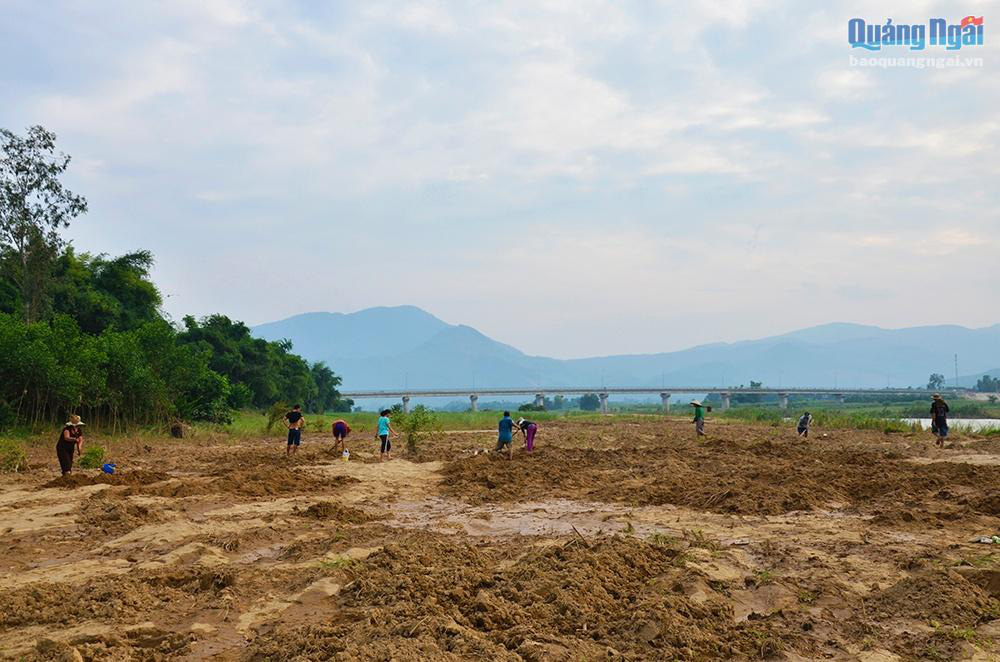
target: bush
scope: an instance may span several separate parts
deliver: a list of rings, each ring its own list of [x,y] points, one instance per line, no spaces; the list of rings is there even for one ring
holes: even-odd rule
[[[27,468],[27,457],[24,445],[21,441],[10,439],[0,439],[0,472],[12,473],[21,471]]]
[[[419,450],[419,443],[428,437],[431,432],[439,428],[437,417],[435,413],[423,405],[417,405],[408,413],[404,414],[400,411],[393,414],[393,420],[401,434],[405,439],[408,452],[415,453]]]
[[[277,422],[282,420],[290,409],[286,403],[280,401],[273,404],[267,411],[267,422],[266,429],[269,434]]]
[[[88,445],[82,454],[78,463],[81,468],[95,469],[100,467],[104,464],[106,452],[102,446],[96,445]]]

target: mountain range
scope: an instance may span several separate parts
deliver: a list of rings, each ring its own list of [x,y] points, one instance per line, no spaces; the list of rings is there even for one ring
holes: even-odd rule
[[[967,375],[959,377],[959,385],[970,386],[984,373],[996,374],[1000,361],[1000,324],[976,329],[953,325],[926,326],[894,329],[847,323],[826,324],[766,338],[730,343],[710,343],[674,352],[567,359],[532,356],[486,336],[470,326],[449,324],[418,307],[409,306],[371,308],[348,314],[323,312],[307,313],[253,327],[253,335],[270,340],[289,339],[297,353],[312,361],[324,361],[343,378],[342,391],[374,389],[551,386],[734,386],[758,380],[771,387],[886,387],[924,386],[931,372],[946,374],[948,387],[954,383],[954,356],[957,352]]]

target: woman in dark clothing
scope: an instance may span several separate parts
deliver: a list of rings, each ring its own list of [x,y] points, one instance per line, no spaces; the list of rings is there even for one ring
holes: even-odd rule
[[[56,450],[61,469],[62,475],[66,475],[71,472],[74,454],[82,454],[82,448],[84,439],[82,427],[85,425],[80,419],[79,415],[72,415],[64,427],[57,442]]]
[[[936,437],[936,442],[939,447],[943,447],[949,431],[947,420],[947,415],[949,411],[948,405],[939,394],[934,393],[930,410],[932,430]]]

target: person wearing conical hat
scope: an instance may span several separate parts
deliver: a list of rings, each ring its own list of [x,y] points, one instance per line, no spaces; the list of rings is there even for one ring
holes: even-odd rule
[[[82,448],[84,440],[83,429],[84,424],[79,415],[71,415],[69,420],[64,427],[57,442],[56,451],[62,474],[66,475],[71,473],[74,454],[82,454]]]
[[[699,400],[695,399],[690,403],[694,408],[694,422],[697,436],[705,436],[704,428],[705,416],[705,411],[706,409]]]

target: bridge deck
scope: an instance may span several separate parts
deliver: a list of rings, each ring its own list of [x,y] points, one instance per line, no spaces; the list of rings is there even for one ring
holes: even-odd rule
[[[459,389],[411,388],[392,390],[363,390],[342,392],[342,396],[350,398],[421,397],[450,397],[476,395],[533,395],[544,394],[579,395],[591,393],[600,394],[662,394],[685,393],[752,394],[795,395],[799,394],[840,396],[865,394],[872,395],[908,395],[929,397],[934,391],[922,389],[880,388],[816,388],[812,387],[762,388],[758,389],[696,386],[644,387],[535,387],[468,388]],[[953,388],[948,392],[955,392]]]

